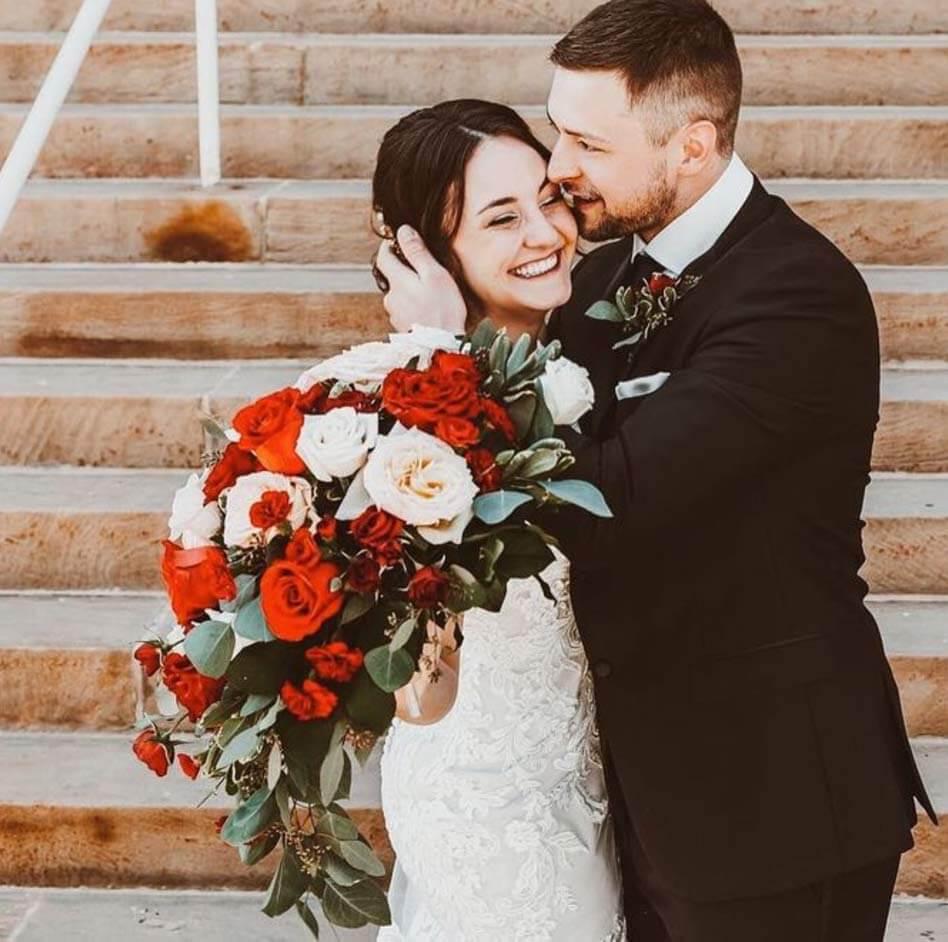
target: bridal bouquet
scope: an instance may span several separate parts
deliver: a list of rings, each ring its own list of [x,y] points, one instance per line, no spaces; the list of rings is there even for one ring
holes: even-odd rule
[[[272,917],[294,908],[316,938],[319,926],[306,898],[316,896],[328,921],[348,928],[391,921],[380,882],[386,870],[345,810],[354,760],[364,763],[393,718],[396,691],[424,666],[422,652],[430,632],[471,607],[499,610],[509,578],[538,577],[552,559],[552,537],[529,521],[528,509],[567,502],[609,516],[602,494],[585,482],[563,478],[574,459],[553,433],[557,423],[574,423],[592,404],[592,389],[584,370],[560,357],[557,344],[532,349],[527,336],[515,342],[486,322],[465,340],[425,328],[353,348],[306,371],[293,386],[269,394],[237,412],[228,428],[207,417],[217,447],[201,474],[192,475],[175,496],[160,565],[176,627],[140,643],[134,655],[154,684],[157,713],[142,716],[133,752],[160,776],[176,761],[186,776],[206,779],[236,799],[235,809],[220,824],[220,836],[251,866],[278,848],[282,851],[263,912]]]

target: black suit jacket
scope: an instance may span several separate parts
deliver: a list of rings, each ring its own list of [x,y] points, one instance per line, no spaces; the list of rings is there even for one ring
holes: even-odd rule
[[[621,796],[647,855],[667,885],[686,898],[706,900],[766,895],[905,851],[915,819],[913,795],[932,813],[907,742],[898,696],[874,620],[865,607],[861,512],[879,403],[879,345],[873,303],[857,270],[833,245],[755,181],[753,192],[716,245],[686,271],[700,275],[700,283],[677,304],[673,321],[653,334],[633,358],[611,346],[622,337],[617,326],[583,317],[590,303],[612,295],[626,270],[631,238],[601,247],[576,266],[572,299],[550,319],[567,356],[590,369],[598,401],[581,434],[559,429],[578,457],[575,475],[599,485],[615,515],[610,521],[570,511],[549,522],[572,562],[572,599],[595,679],[600,728],[621,782]],[[667,383],[647,397],[616,402],[617,380],[669,371]]]

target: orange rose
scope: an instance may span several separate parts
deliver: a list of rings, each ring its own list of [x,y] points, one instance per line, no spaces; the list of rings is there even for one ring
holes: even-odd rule
[[[294,716],[303,721],[328,718],[334,710],[338,702],[338,698],[335,693],[317,682],[307,678],[302,684],[302,689],[296,687],[289,681],[284,682],[281,688],[280,694],[288,709]]]
[[[310,530],[303,526],[295,531],[284,552],[285,559],[303,566],[316,566],[321,560],[321,553]]]
[[[168,592],[171,606],[180,625],[187,627],[208,608],[216,608],[221,600],[232,600],[236,595],[236,586],[227,566],[226,556],[222,550],[214,545],[185,550],[172,541],[164,540],[161,570],[164,583]]]
[[[340,573],[339,567],[333,563],[320,560],[305,565],[286,559],[273,563],[265,572],[260,582],[261,605],[267,625],[276,637],[289,641],[297,641],[319,630],[325,622],[340,611],[344,602],[343,593],[331,589],[331,583]]]
[[[133,743],[133,752],[138,758],[160,777],[166,776],[170,763],[170,755],[168,747],[157,738],[153,729],[149,727],[141,732]]]
[[[307,467],[296,453],[295,447],[303,421],[303,414],[300,408],[301,393],[290,386],[260,399],[240,410],[235,416],[233,422],[234,427],[241,435],[239,445],[243,450],[253,451],[266,470],[288,474],[302,474]]]

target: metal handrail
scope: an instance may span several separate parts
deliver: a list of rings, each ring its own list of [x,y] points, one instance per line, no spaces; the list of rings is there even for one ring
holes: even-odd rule
[[[40,154],[55,120],[68,96],[91,45],[111,4],[111,0],[83,0],[80,8],[0,171],[0,234],[5,227]],[[197,52],[197,74],[201,182],[206,188],[220,182],[220,138],[217,0],[195,0],[195,29]]]

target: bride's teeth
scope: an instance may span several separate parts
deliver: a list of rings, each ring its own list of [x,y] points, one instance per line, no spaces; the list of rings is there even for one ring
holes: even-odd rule
[[[531,278],[544,274],[557,266],[558,262],[558,254],[555,253],[545,260],[523,266],[514,270],[514,274],[520,277]]]

